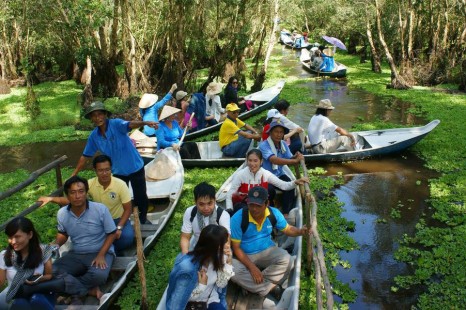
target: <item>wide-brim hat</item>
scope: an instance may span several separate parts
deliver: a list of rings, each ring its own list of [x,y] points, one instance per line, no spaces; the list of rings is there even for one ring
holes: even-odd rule
[[[155,158],[151,162],[145,166],[145,173],[147,181],[155,181],[167,179],[176,174],[176,166],[164,152],[159,152],[161,153],[156,154]]]
[[[334,108],[330,100],[328,99],[322,99],[321,101],[320,99],[318,106],[317,104],[317,108],[325,109],[330,110],[336,109]]]
[[[207,87],[206,92],[206,94],[210,96],[218,94],[222,91],[223,84],[215,82],[211,82]]]
[[[333,50],[329,48],[327,48],[322,51],[325,55],[331,57],[335,55],[333,54],[335,54]]]
[[[276,109],[271,109],[267,112],[267,116],[266,119],[275,118],[280,116],[280,112]]]
[[[268,200],[268,191],[263,187],[259,186],[255,186],[248,191],[248,198],[247,203],[249,204],[264,205]]]
[[[181,100],[188,95],[188,93],[184,91],[181,90],[177,92],[175,96],[176,100],[179,101]]]
[[[181,111],[182,110],[168,105],[165,105],[163,108],[161,113],[159,117],[159,120],[163,120],[172,115],[177,113]]]
[[[98,110],[106,112],[107,116],[110,116],[112,113],[108,110],[107,110],[102,102],[98,101],[91,103],[86,110],[84,117],[88,119],[90,119],[90,115],[93,111],[97,111]]]
[[[140,109],[141,108],[144,109],[148,108],[152,106],[157,102],[158,98],[159,97],[155,94],[153,94],[145,93],[141,98],[138,105]]]
[[[241,110],[236,103],[229,103],[228,105],[227,103],[226,110],[227,111],[236,111]]]
[[[272,121],[268,130],[267,129],[267,133],[270,133],[272,129],[278,126],[280,126],[284,128],[284,133],[287,134],[289,133],[289,129],[281,122],[282,121],[278,119],[273,121]]]

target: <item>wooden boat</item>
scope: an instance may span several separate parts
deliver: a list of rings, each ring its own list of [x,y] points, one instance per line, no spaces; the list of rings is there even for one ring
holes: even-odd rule
[[[244,120],[253,116],[271,107],[278,99],[280,93],[284,87],[285,81],[281,79],[277,84],[273,86],[251,94],[244,97],[246,101],[247,100],[251,100],[256,106],[256,107],[239,115],[239,119]],[[223,122],[219,122],[218,124],[211,126],[205,128],[192,133],[188,133],[185,138],[185,142],[186,141],[192,140],[206,134],[219,130]]]
[[[284,284],[286,288],[279,301],[269,298],[264,299],[256,294],[251,294],[244,295],[239,287],[230,281],[227,291],[227,297],[228,309],[244,310],[251,309],[280,309],[297,310],[299,301],[300,277],[301,266],[302,238],[301,236],[293,238],[287,237],[283,234],[276,237],[277,244],[287,249],[292,249],[290,254],[294,260],[294,265],[290,272],[288,279]],[[290,212],[289,217],[292,225],[301,228],[303,224],[302,219],[303,219],[302,202],[299,190],[297,186],[296,193],[297,196],[295,208]],[[230,176],[221,187],[216,195],[217,206],[225,208],[225,203],[226,195],[230,187],[235,174],[245,167],[245,162],[241,167],[237,169],[235,173]],[[156,310],[165,310],[166,294],[166,289]],[[296,179],[288,166],[284,166],[285,173],[293,180]]]
[[[388,129],[354,132],[352,133],[358,136],[358,141],[362,148],[354,151],[341,151],[325,154],[310,154],[304,155],[306,162],[337,162],[353,160],[359,160],[370,157],[394,154],[402,151],[413,145],[422,139],[437,126],[441,121],[435,120],[424,126],[419,127]],[[184,167],[201,167],[224,166],[237,166],[244,162],[246,158],[234,158],[224,157],[219,147],[218,141],[211,141],[207,142],[196,142],[202,159],[182,159]]]
[[[312,66],[310,61],[311,59],[310,53],[311,52],[306,49],[301,51],[300,60],[303,67],[308,71],[313,74],[315,74],[318,76],[326,76],[334,78],[341,78],[346,77],[347,70],[346,66],[336,61],[335,60],[335,65],[334,69],[330,72],[328,72],[320,71],[319,69]]]
[[[309,44],[303,40],[304,44],[303,44],[300,46],[296,46],[291,33],[287,31],[281,31],[280,34],[280,43],[281,43],[287,47],[293,49],[300,50],[307,47]],[[300,36],[299,38],[303,37],[300,35],[299,35]]]
[[[144,254],[148,256],[162,230],[170,218],[181,195],[184,181],[184,171],[179,153],[167,147],[163,152],[176,169],[174,174],[170,177],[166,179],[157,181],[147,181],[147,194],[150,201],[149,211],[146,218],[153,224],[145,224],[141,225],[141,231],[143,242]],[[137,270],[136,246],[125,250],[125,256],[116,257],[112,266],[112,270],[107,282],[101,289],[104,293],[99,305],[97,298],[89,296],[85,298],[84,305],[79,309],[108,309],[116,299],[123,288],[130,280],[132,276]],[[55,309],[66,309],[67,305],[57,305]]]

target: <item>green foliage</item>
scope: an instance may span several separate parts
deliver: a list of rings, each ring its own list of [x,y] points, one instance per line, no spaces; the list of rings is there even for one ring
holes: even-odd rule
[[[31,120],[36,120],[41,113],[41,112],[38,98],[37,98],[32,86],[28,86],[27,89],[27,94],[26,99],[24,103],[24,108],[29,116]]]

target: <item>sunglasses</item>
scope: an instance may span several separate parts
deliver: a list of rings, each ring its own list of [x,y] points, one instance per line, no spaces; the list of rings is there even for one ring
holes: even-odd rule
[[[237,81],[233,81],[232,84],[238,84],[238,82]]]

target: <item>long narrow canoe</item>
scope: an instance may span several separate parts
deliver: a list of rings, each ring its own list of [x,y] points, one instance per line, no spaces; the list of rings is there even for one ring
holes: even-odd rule
[[[261,112],[270,108],[278,99],[280,93],[284,87],[285,81],[281,79],[277,84],[273,86],[251,94],[244,97],[246,100],[250,100],[254,103],[256,107],[248,111],[243,112],[239,115],[239,119],[243,120],[243,121]],[[189,141],[209,133],[214,132],[219,130],[223,122],[219,122],[218,124],[211,126],[205,128],[192,133],[187,134],[184,141]]]
[[[305,48],[309,45],[306,41],[302,46],[297,47],[295,43],[292,38],[292,34],[289,32],[285,31],[281,31],[280,34],[280,43],[281,43],[287,47],[293,49],[294,49],[300,50]],[[301,39],[301,37],[298,38]]]
[[[292,238],[282,235],[278,236],[276,241],[278,245],[286,249],[291,249],[290,255],[294,261],[294,265],[290,272],[287,282],[283,287],[287,287],[282,295],[280,300],[276,300],[268,296],[264,299],[257,294],[249,293],[245,296],[239,287],[230,281],[227,291],[227,297],[228,309],[242,310],[255,309],[279,309],[298,310],[300,283],[301,260],[302,244],[302,236]],[[289,214],[288,222],[292,225],[301,228],[303,224],[303,220],[302,201],[298,186],[296,189],[296,203],[294,208]],[[245,163],[231,176],[226,180],[217,193],[216,198],[217,205],[224,208],[225,204],[226,195],[231,186],[232,181],[237,173],[247,165]],[[284,166],[285,173],[294,181],[295,177],[288,166]]]
[[[335,65],[334,69],[330,72],[319,71],[318,68],[311,66],[309,62],[301,62],[303,67],[304,68],[311,73],[320,76],[326,76],[334,78],[341,78],[346,77],[347,71],[347,67],[341,63],[335,61]]]
[[[306,162],[339,162],[353,160],[359,160],[371,157],[395,154],[408,148],[422,139],[437,126],[441,121],[435,120],[424,126],[417,127],[389,129],[354,132],[352,134],[357,134],[359,143],[363,149],[352,151],[338,151],[333,153],[321,154],[308,154],[304,156]],[[201,167],[224,166],[237,166],[244,162],[246,158],[236,158],[224,157],[219,147],[218,141],[211,141],[207,142],[196,142],[202,159],[182,159],[184,167]]]
[[[242,310],[257,309],[278,309],[297,310],[299,301],[300,277],[301,266],[302,236],[292,238],[282,235],[277,237],[277,241],[278,245],[286,249],[291,249],[291,253],[294,264],[290,272],[288,279],[283,286],[286,288],[282,295],[280,300],[275,300],[271,297],[263,298],[256,294],[243,295],[240,288],[230,281],[227,291],[227,297],[228,309]],[[301,229],[303,224],[302,203],[300,192],[297,186],[296,191],[297,197],[295,207],[289,214],[289,223]],[[230,187],[235,174],[241,169],[245,167],[244,163],[240,168],[226,180],[219,190],[216,195],[216,202],[219,207],[225,208],[225,203],[226,195]],[[165,310],[166,295],[167,291],[166,289],[156,310]],[[295,180],[294,175],[288,167],[284,166],[285,173],[293,180]]]
[[[144,254],[147,256],[155,244],[158,237],[171,216],[178,201],[181,195],[184,182],[184,171],[179,153],[167,147],[163,152],[171,162],[176,169],[175,174],[167,179],[156,181],[146,181],[147,189],[147,194],[150,201],[149,211],[146,218],[153,224],[147,224],[141,225],[141,232],[143,241]],[[132,276],[137,270],[137,266],[136,247],[134,246],[124,251],[126,256],[116,257],[112,266],[112,270],[108,278],[108,282],[101,288],[104,294],[99,303],[97,299],[89,296],[85,298],[84,305],[79,309],[109,309],[118,296],[121,291],[130,280]],[[67,305],[57,305],[55,309],[66,309]]]

